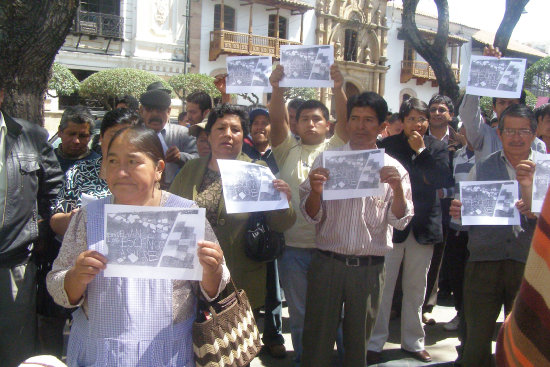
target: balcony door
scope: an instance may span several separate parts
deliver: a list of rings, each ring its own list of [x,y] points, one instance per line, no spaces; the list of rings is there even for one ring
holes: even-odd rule
[[[235,9],[226,5],[223,6],[224,14],[224,25],[223,30],[235,31]],[[220,30],[221,10],[222,4],[216,4],[214,14],[214,30]]]
[[[288,21],[287,17],[279,16],[279,36],[277,36],[281,39],[288,39],[288,31],[287,33],[288,25]],[[269,14],[268,32],[268,36],[271,37],[276,37],[276,16],[275,14],[271,14],[270,16]]]

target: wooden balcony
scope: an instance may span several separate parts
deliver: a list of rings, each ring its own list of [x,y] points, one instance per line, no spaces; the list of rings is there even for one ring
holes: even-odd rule
[[[405,83],[413,78],[417,78],[417,85],[422,85],[427,81],[431,81],[434,86],[437,85],[436,76],[433,70],[427,62],[411,60],[403,60],[401,67],[401,73],[400,82]],[[452,67],[457,82],[459,82],[460,74],[460,70],[456,67]]]
[[[255,35],[224,30],[210,31],[210,42],[209,61],[215,61],[221,54],[236,55],[269,56],[279,58],[279,54],[280,46],[285,45],[300,45],[301,43],[278,38]]]

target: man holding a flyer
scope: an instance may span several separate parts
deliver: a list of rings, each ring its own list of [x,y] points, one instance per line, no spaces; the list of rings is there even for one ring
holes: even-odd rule
[[[521,282],[525,264],[536,223],[536,218],[531,211],[531,201],[533,178],[535,167],[531,145],[535,137],[536,121],[530,109],[524,105],[515,104],[509,107],[501,113],[497,132],[502,144],[502,149],[477,162],[470,172],[468,181],[518,180],[520,200],[515,204],[521,215],[521,226],[470,225],[468,248],[470,256],[466,265],[464,284],[464,315],[466,322],[466,337],[461,362],[461,366],[492,366],[491,343],[497,318],[503,304],[507,315],[509,313]],[[453,199],[449,213],[455,218],[460,218],[462,202]]]
[[[323,197],[324,185],[329,178],[330,172],[322,167],[323,155],[316,157],[308,177],[300,186],[301,211],[307,221],[316,225],[316,249],[309,268],[304,328],[302,366],[329,366],[344,302],[345,308],[343,323],[344,345],[344,366],[364,367],[366,363],[367,344],[377,316],[384,276],[384,255],[392,249],[391,236],[392,228],[405,229],[413,216],[412,195],[408,172],[396,159],[384,154],[384,165],[379,171],[380,185],[384,188],[380,196],[358,197],[351,195],[347,199],[329,200]],[[386,100],[374,92],[366,92],[350,98],[348,102],[348,131],[351,141],[336,151],[366,150],[376,149],[376,139],[387,114]]]

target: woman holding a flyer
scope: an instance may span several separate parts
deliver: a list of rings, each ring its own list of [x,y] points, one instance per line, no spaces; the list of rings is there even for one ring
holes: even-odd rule
[[[266,269],[265,264],[248,258],[245,254],[245,234],[247,230],[247,223],[250,213],[227,214],[226,203],[223,196],[220,170],[218,166],[218,159],[241,160],[251,163],[251,159],[241,152],[243,143],[243,138],[248,135],[248,116],[240,107],[225,104],[213,109],[209,115],[206,130],[211,148],[210,156],[189,161],[177,175],[170,188],[170,192],[195,201],[201,207],[206,208],[206,215],[215,232],[226,257],[227,263],[237,287],[243,288],[246,292],[253,310],[264,305],[266,286]],[[297,216],[291,206],[289,209],[269,211],[265,212],[268,226],[274,231],[282,232],[292,226]],[[273,185],[277,190],[286,194],[288,200],[290,200],[290,189],[287,183],[281,180],[274,180]],[[263,161],[256,161],[255,163],[266,166]]]
[[[205,240],[198,243],[197,256],[203,268],[201,282],[181,280],[147,279],[104,276],[103,271],[109,266],[105,254],[97,250],[103,249],[106,236],[104,229],[104,204],[118,204],[138,206],[155,206],[185,208],[197,207],[194,202],[160,190],[160,183],[165,164],[163,150],[160,140],[153,130],[135,126],[118,131],[110,142],[104,162],[104,173],[112,196],[92,202],[74,215],[65,236],[59,255],[47,277],[48,289],[54,300],[63,307],[78,308],[74,313],[67,354],[67,365],[72,366],[194,366],[191,333],[195,314],[198,291],[208,300],[216,298],[229,280],[229,272],[226,266],[223,253],[210,226],[206,221]]]

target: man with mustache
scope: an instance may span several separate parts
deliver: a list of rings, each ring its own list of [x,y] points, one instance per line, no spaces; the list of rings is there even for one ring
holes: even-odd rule
[[[528,253],[536,224],[536,217],[530,212],[531,204],[533,178],[535,167],[533,160],[534,151],[531,147],[537,126],[534,115],[526,105],[514,104],[503,111],[500,116],[497,133],[502,145],[502,149],[477,162],[470,172],[467,181],[517,180],[519,185],[521,199],[516,203],[521,219],[521,226],[470,226],[468,233],[469,239],[468,243],[469,257],[466,264],[464,280],[463,309],[466,326],[466,336],[461,360],[456,362],[464,366],[488,367],[493,365],[491,349],[491,343],[497,318],[503,305],[506,315],[510,312],[516,295],[520,286]],[[458,200],[453,200],[450,209],[451,217],[460,219],[462,203]]]
[[[163,148],[167,164],[165,169],[163,181],[160,185],[164,188],[168,187],[181,167],[189,160],[198,157],[195,137],[189,135],[188,129],[181,125],[169,123],[171,99],[169,94],[160,89],[152,89],[141,95],[140,100],[141,105],[139,111],[144,125],[156,131],[161,141]]]

